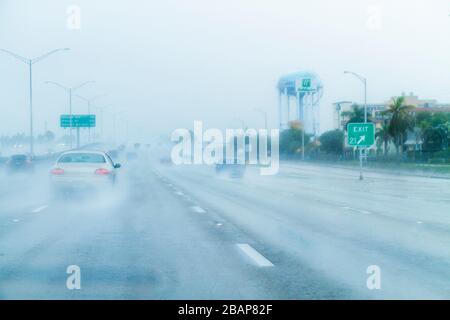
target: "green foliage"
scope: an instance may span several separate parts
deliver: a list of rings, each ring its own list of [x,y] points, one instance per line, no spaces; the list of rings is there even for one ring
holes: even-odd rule
[[[430,152],[435,152],[443,150],[448,147],[448,129],[444,126],[440,126],[436,127],[429,127],[423,130],[423,143],[422,147],[423,151]]]
[[[433,127],[445,126],[450,129],[450,113],[445,113],[441,112],[435,113],[427,112],[421,111],[423,112],[418,112],[416,115],[416,122],[417,126],[423,130]]]
[[[411,114],[411,110],[415,107],[404,104],[405,97],[401,96],[402,97],[393,98],[392,102],[384,113],[386,115],[390,118],[388,129],[388,134],[392,137],[394,142],[396,146],[397,152],[401,151],[403,143],[404,143],[407,135],[406,133],[408,129],[412,129],[414,126],[414,120]]]
[[[346,124],[351,123],[360,123],[364,122],[364,112],[365,114],[364,107],[363,107],[356,104],[353,104],[351,108],[353,110],[349,111],[342,112],[342,116],[349,117],[349,119]],[[369,113],[368,116],[368,122],[371,122],[370,115]]]
[[[377,131],[375,134],[375,136],[377,140],[377,144],[379,145],[383,144],[384,154],[386,156],[387,156],[389,141],[390,143],[391,137],[389,131],[389,125],[386,121]]]
[[[322,150],[328,154],[341,154],[343,153],[344,145],[344,132],[340,130],[337,129],[335,130],[328,131],[322,134],[319,139],[321,144],[321,150]]]
[[[302,152],[302,130],[295,128],[289,128],[289,129],[282,131],[280,135],[280,143],[279,147],[280,149],[280,153],[290,155],[298,154]],[[309,146],[311,135],[305,134],[305,150]]]

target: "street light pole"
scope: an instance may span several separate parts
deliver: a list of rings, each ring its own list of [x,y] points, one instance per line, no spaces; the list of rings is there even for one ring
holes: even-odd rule
[[[72,88],[69,88],[69,127],[70,143],[70,147],[72,150],[73,146],[72,126]]]
[[[267,113],[266,111],[259,108],[255,108],[254,110],[261,113],[264,117],[265,129],[267,130],[268,128]]]
[[[72,97],[74,92],[84,86],[88,84],[95,83],[95,81],[90,80],[92,81],[87,81],[82,83],[77,86],[71,87],[67,87],[62,85],[57,82],[51,81],[47,81],[44,83],[48,84],[52,84],[61,88],[67,92],[69,93],[69,122],[70,146],[71,150],[73,148],[72,123]],[[77,144],[79,147],[79,133],[77,136]]]
[[[29,64],[29,106],[30,122],[29,127],[30,125],[30,157],[33,157],[34,153],[34,142],[33,113],[33,97],[32,76],[32,63],[30,59]]]
[[[120,110],[122,111],[117,111],[113,113],[113,143],[115,146],[116,142],[116,117],[121,114],[122,114],[127,111],[125,110]]]
[[[91,114],[91,103],[100,98],[105,96],[105,94],[102,94],[91,98],[86,98],[82,96],[78,95],[75,95],[79,98],[87,102],[88,112],[89,117]],[[90,144],[91,140],[91,129],[89,126],[88,131],[88,141]]]
[[[94,106],[93,107],[98,109],[100,110],[101,124],[100,133],[103,140],[104,138],[104,109],[111,106],[112,105],[107,105],[102,107]]]
[[[29,106],[30,120],[29,118],[30,124],[29,123],[30,130],[30,156],[32,157],[34,154],[34,145],[33,110],[33,97],[32,74],[32,66],[36,63],[57,52],[71,50],[68,48],[59,48],[54,50],[53,50],[35,58],[26,58],[19,55],[15,53],[5,49],[0,49],[2,51],[27,64],[29,73]]]
[[[364,123],[367,123],[368,118],[367,115],[367,79],[356,73],[351,71],[344,71],[344,74],[350,74],[354,76],[360,80],[363,84],[364,90]],[[360,180],[363,180],[363,159],[362,161],[363,155],[363,148],[359,148],[360,162]]]

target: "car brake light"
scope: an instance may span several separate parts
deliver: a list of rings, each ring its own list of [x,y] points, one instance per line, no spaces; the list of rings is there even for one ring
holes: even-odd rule
[[[64,174],[64,170],[60,168],[55,168],[51,170],[51,174],[56,175],[60,175]]]
[[[107,175],[111,173],[109,170],[102,168],[98,169],[96,169],[95,172],[95,174],[100,175]]]

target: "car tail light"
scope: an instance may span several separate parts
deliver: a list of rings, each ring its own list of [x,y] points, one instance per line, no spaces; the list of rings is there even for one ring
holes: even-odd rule
[[[111,172],[109,170],[102,168],[98,169],[96,169],[95,172],[96,175],[109,175]]]
[[[55,168],[51,170],[51,174],[56,175],[62,175],[64,174],[64,170],[60,168]]]

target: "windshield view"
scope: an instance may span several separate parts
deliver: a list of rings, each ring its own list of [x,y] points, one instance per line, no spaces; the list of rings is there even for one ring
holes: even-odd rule
[[[117,299],[174,300],[320,300],[450,299],[450,77],[450,2],[446,0],[346,0],[340,1],[272,0],[170,0],[96,1],[80,0],[0,0],[0,299],[91,300]],[[241,309],[244,314],[271,312],[267,304],[263,309]],[[191,310],[187,304],[178,314],[208,310]]]

